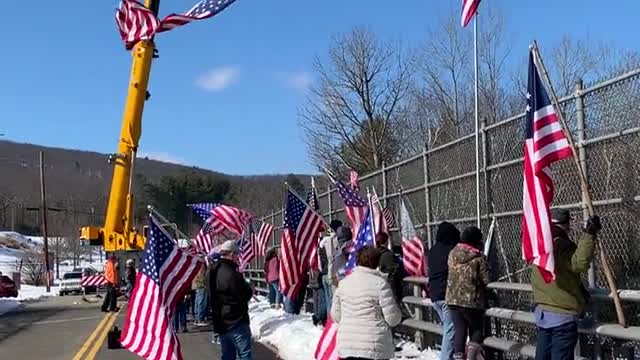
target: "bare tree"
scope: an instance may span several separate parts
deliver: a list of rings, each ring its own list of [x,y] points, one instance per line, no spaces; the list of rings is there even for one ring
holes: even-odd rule
[[[410,82],[410,67],[409,62],[398,43],[380,41],[373,33],[361,28],[356,28],[349,33],[336,37],[334,45],[329,51],[329,64],[324,64],[317,60],[315,66],[320,82],[311,89],[311,94],[308,103],[301,113],[300,125],[305,130],[305,138],[313,164],[337,171],[345,166],[364,172],[379,168],[382,164],[396,159],[400,151],[395,141],[394,134],[401,122],[402,112],[402,103],[408,91]]]
[[[40,286],[45,284],[46,279],[45,275],[46,273],[46,269],[44,259],[44,253],[41,251],[31,250],[26,252],[21,260],[19,260],[20,264],[17,264],[17,268],[21,266],[22,273],[26,276],[26,283],[36,286]]]

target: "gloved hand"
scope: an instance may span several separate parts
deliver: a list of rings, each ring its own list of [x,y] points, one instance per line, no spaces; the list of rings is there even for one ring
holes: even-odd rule
[[[591,235],[596,236],[601,229],[602,229],[602,225],[601,225],[599,216],[595,215],[591,217],[590,217],[587,222],[585,228],[585,232]]]

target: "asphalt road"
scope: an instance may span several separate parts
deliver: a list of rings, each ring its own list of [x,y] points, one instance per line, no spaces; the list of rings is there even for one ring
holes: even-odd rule
[[[122,310],[118,313],[103,314],[100,310],[100,304],[83,301],[81,296],[67,296],[65,297],[53,297],[43,301],[29,303],[17,312],[0,316],[0,358],[20,360],[42,359],[53,360],[127,360],[140,358],[125,349],[107,349],[107,333],[115,324],[122,328],[127,304],[121,303]],[[220,359],[220,346],[209,341],[209,327],[198,328],[190,326],[190,333],[179,333],[184,359]],[[255,360],[278,360],[269,349],[255,342],[253,356]]]

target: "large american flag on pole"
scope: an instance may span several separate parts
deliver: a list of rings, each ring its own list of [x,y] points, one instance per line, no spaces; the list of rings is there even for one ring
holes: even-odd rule
[[[426,276],[426,273],[424,259],[425,256],[423,242],[417,234],[413,222],[411,218],[404,199],[401,199],[400,222],[402,242],[403,260],[404,267],[407,273],[411,276]]]
[[[213,236],[217,234],[222,233],[225,229],[224,225],[213,216],[212,215],[212,210],[220,204],[214,203],[195,203],[186,205],[191,208],[204,222],[204,223],[201,229],[197,234],[195,238],[195,248],[206,254],[210,253],[214,246],[214,241]]]
[[[296,194],[291,189],[287,189],[287,203],[284,215],[284,220],[281,245],[281,249],[282,259],[279,270],[280,278],[280,285],[282,293],[289,298],[294,298],[299,289],[300,281],[304,267],[305,261],[308,263],[312,244],[318,241],[318,235],[322,228],[323,224],[323,220],[321,216]]]
[[[191,9],[182,14],[170,14],[160,21],[152,11],[136,0],[122,0],[120,6],[116,12],[116,22],[122,39],[125,43],[126,49],[131,49],[138,41],[151,39],[157,33],[167,31],[187,24],[193,21],[211,18],[219,13],[236,1],[234,0],[203,0],[194,5]]]
[[[329,315],[326,325],[316,346],[314,357],[317,360],[338,360],[339,356],[336,344],[336,338],[338,326]],[[343,270],[347,276],[352,272],[356,265],[356,258],[357,252],[364,246],[374,246],[374,231],[372,213],[367,209],[364,221],[355,239],[355,245],[349,255],[346,266]]]
[[[183,360],[179,341],[171,322],[177,301],[183,296],[202,266],[202,262],[196,257],[183,251],[169,234],[165,232],[154,218],[150,216],[149,237],[146,242],[142,270],[138,273],[135,286],[128,307],[128,311],[120,341],[125,348],[145,359],[164,360]]]
[[[525,125],[523,207],[522,234],[522,245],[523,257],[526,262],[538,266],[542,276],[548,283],[555,278],[554,270],[555,266],[553,255],[553,243],[549,210],[554,194],[554,188],[550,165],[555,162],[571,156],[572,152],[556,113],[542,82],[535,61],[532,50],[529,57],[529,67],[527,101]]]
[[[357,234],[362,223],[364,221],[365,213],[368,207],[368,203],[366,199],[360,196],[355,190],[350,187],[345,185],[342,181],[338,180],[335,183],[336,187],[341,198],[343,199],[345,212],[355,234]]]
[[[478,6],[479,6],[480,0],[462,0],[462,14],[461,18],[462,26],[466,27],[471,20],[476,14]]]
[[[310,244],[310,248],[305,251],[302,255],[302,259],[306,259],[301,262],[301,266],[303,267],[303,271],[306,270],[307,266],[310,268],[318,268],[319,266],[318,250],[319,242],[319,233],[315,240]],[[315,182],[312,177],[312,186],[307,195],[307,203],[313,210],[317,212],[320,210],[319,203],[315,186]],[[321,232],[324,228],[324,225],[321,229]]]
[[[233,233],[237,235],[241,235],[246,224],[253,216],[246,211],[238,208],[227,205],[217,205],[211,212],[212,216],[227,229]]]

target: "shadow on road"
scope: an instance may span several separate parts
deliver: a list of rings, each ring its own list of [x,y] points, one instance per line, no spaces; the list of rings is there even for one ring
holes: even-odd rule
[[[24,308],[13,313],[6,314],[0,317],[0,343],[1,343],[8,338],[15,335],[24,330],[29,328],[33,323],[45,320],[54,315],[66,310],[65,307],[59,306],[40,306],[42,307],[32,308],[25,310]]]

